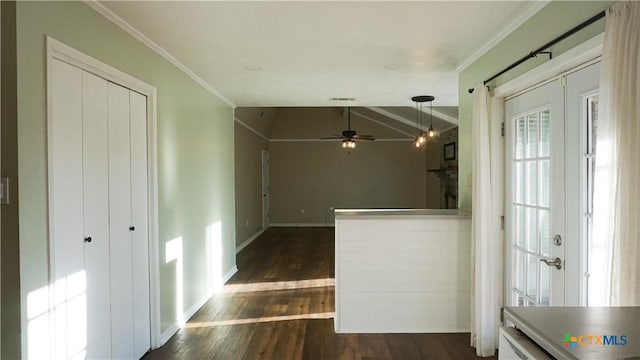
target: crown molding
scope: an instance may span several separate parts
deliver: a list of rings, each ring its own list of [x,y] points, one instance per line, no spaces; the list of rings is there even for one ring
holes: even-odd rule
[[[384,122],[375,119],[352,109],[351,113],[355,115],[380,125],[386,127],[399,133],[410,137],[411,138],[415,135],[399,129]]]
[[[270,139],[252,127],[248,124],[241,120],[236,117],[234,117],[234,121],[239,124],[241,125],[261,138],[264,140],[269,141],[270,141]]]
[[[410,120],[379,107],[368,107],[366,108],[386,117],[390,118],[397,121],[410,126],[415,126],[415,121]],[[432,110],[433,116],[453,125],[453,127],[458,126],[458,119],[454,117],[448,115],[436,110]],[[425,109],[422,111],[426,113]]]
[[[542,0],[540,1],[532,1],[530,7],[514,19],[498,33],[476,50],[455,69],[455,73],[459,74],[503,40],[514,31],[526,22],[543,8],[551,1],[549,0]]]
[[[175,66],[189,77],[208,91],[233,109],[237,107],[234,103],[217,90],[210,85],[196,74],[184,64],[159,45],[147,37],[123,19],[118,16],[96,0],[85,0],[85,3],[97,12],[118,26],[139,41],[157,53]]]

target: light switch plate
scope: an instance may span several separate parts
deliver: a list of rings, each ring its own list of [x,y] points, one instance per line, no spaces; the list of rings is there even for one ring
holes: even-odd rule
[[[0,178],[0,204],[9,204],[9,178],[7,177],[4,177]]]

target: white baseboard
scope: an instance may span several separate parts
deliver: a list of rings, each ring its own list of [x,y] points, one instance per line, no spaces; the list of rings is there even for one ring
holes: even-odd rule
[[[335,223],[270,223],[269,226],[272,227],[335,227]]]
[[[238,272],[238,270],[237,265],[235,265],[227,271],[223,276],[222,281],[223,284],[225,284],[230,280],[233,275]]]
[[[170,339],[180,328],[177,323],[175,323],[172,325],[161,334],[160,343],[160,347],[166,344]]]
[[[250,244],[266,230],[268,228],[263,228],[251,236],[246,240],[236,247],[236,254],[238,253],[245,248]]]
[[[182,320],[177,321],[164,331],[161,335],[160,341],[161,347],[174,335],[178,332],[181,327],[201,308],[209,301],[214,294],[221,289],[214,289],[201,298],[188,309],[184,312],[182,316]],[[238,271],[237,265],[235,265],[227,271],[222,277],[222,282],[223,284],[229,281],[232,276]]]

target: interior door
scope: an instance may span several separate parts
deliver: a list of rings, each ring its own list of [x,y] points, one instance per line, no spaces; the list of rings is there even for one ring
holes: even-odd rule
[[[563,239],[565,230],[565,204],[564,189],[565,179],[564,160],[564,101],[563,88],[558,80],[505,101],[505,117],[506,143],[505,147],[506,205],[506,241],[508,245],[506,269],[507,285],[506,304],[512,306],[565,305],[565,283],[564,272],[565,248]]]
[[[111,353],[110,286],[108,286],[110,277],[109,234],[108,155],[107,126],[107,81],[89,73],[82,71],[83,149],[83,155],[84,229],[85,238],[84,247],[84,262],[87,284],[87,338],[86,355],[87,359],[109,358]]]
[[[263,229],[265,229],[269,226],[270,222],[269,202],[270,200],[269,187],[269,153],[263,150],[262,153],[262,203],[263,225]]]
[[[133,269],[132,244],[131,233],[129,229],[132,223],[131,214],[131,190],[129,102],[129,90],[113,83],[108,83],[108,130],[109,152],[109,206],[111,270],[111,312],[112,358],[133,358],[134,339],[132,321],[134,317],[133,308],[133,284],[132,279]]]
[[[147,141],[147,98],[139,93],[129,90],[130,106],[130,146],[131,156],[130,160],[131,174],[131,224],[129,229],[131,233],[133,297],[133,311],[135,315],[133,319],[134,349],[134,358],[141,358],[151,347],[150,328],[150,296],[149,283],[150,279],[149,254],[148,212]]]
[[[49,177],[51,237],[51,268],[53,280],[54,344],[51,357],[70,358],[140,358],[150,347],[147,174],[146,115],[146,97],[102,78],[59,60],[52,60],[51,100],[52,114],[49,125],[49,140],[50,172]],[[29,354],[47,353],[34,348],[42,344],[30,344]]]

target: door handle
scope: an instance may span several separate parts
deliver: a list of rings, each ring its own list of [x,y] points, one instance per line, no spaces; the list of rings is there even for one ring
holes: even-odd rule
[[[558,257],[554,258],[556,259],[547,259],[545,258],[539,260],[544,263],[549,266],[553,266],[557,269],[559,270],[562,269],[562,260]]]
[[[85,242],[90,243],[92,242],[92,238],[90,237],[85,237],[84,240]]]

